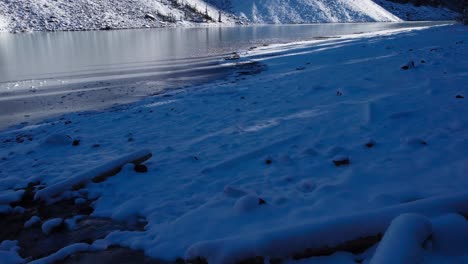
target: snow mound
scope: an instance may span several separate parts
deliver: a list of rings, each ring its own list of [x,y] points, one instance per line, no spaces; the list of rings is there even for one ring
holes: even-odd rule
[[[63,219],[59,218],[53,218],[55,219],[51,219],[45,222],[44,223],[42,226],[42,232],[46,235],[50,234],[53,230],[63,224]]]
[[[382,241],[379,245],[375,254],[370,264],[401,263],[420,263],[423,258],[423,250],[422,245],[425,240],[429,238],[432,232],[432,228],[430,220],[428,218],[415,214],[403,214],[392,221],[391,225],[386,232]]]
[[[18,242],[16,241],[12,241],[6,240],[0,243],[0,259],[2,264],[12,264],[25,263],[25,259],[24,261],[19,255],[18,252],[20,248],[18,246]]]

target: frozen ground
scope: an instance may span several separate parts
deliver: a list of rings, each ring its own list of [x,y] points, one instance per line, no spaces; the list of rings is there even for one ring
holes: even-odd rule
[[[0,210],[6,214],[21,214],[23,209],[11,206],[26,193],[21,189],[32,182],[39,182],[36,198],[50,202],[62,198],[74,198],[77,205],[91,200],[94,217],[108,217],[116,221],[145,223],[144,229],[137,231],[116,231],[91,245],[84,243],[73,244],[36,263],[46,263],[63,258],[73,252],[101,250],[112,244],[144,251],[146,255],[166,260],[200,257],[216,262],[229,263],[243,257],[261,256],[285,258],[287,263],[380,263],[379,259],[405,260],[409,263],[467,263],[468,222],[461,214],[467,215],[468,125],[468,71],[468,27],[454,25],[417,30],[397,30],[257,48],[240,54],[244,69],[226,80],[152,97],[137,103],[100,112],[74,113],[40,123],[0,133]],[[382,242],[361,255],[342,252],[328,257],[311,258],[297,261],[287,259],[291,252],[305,250],[305,246],[334,246],[347,238],[384,232],[391,225]],[[116,176],[95,182],[91,178],[125,162],[146,155],[148,150],[154,156],[145,163],[149,172],[137,173],[132,165],[126,165]],[[19,245],[9,241],[0,245],[0,253],[15,262]],[[40,219],[42,230],[49,231],[58,220]],[[417,201],[439,196],[449,196],[442,199]],[[418,213],[397,217],[390,225],[390,221],[401,213]],[[408,246],[400,247],[401,240]]]

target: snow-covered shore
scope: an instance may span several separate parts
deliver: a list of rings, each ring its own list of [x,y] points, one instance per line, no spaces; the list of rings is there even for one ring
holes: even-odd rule
[[[254,245],[270,253],[277,240],[320,228],[317,224],[333,219],[367,219],[365,211],[401,205],[422,199],[467,192],[468,106],[466,102],[468,93],[468,28],[454,25],[420,30],[400,30],[345,36],[338,38],[260,47],[241,54],[242,69],[229,79],[149,98],[134,104],[117,107],[107,111],[69,114],[40,123],[0,133],[0,209],[5,213],[22,213],[21,208],[10,206],[21,198],[28,183],[40,183],[36,188],[46,187],[37,198],[74,198],[77,204],[93,200],[94,216],[132,223],[142,221],[147,223],[143,231],[116,231],[91,246],[82,243],[70,246],[49,259],[61,258],[74,251],[104,249],[98,245],[117,245],[142,250],[151,257],[170,260],[200,255],[209,259],[219,259],[234,252],[248,256],[255,254],[240,245]],[[466,249],[467,224],[460,215],[445,215],[451,207],[441,210],[422,202],[427,217],[415,224],[431,222],[433,235],[432,247],[426,247],[419,252],[425,263],[450,263],[467,261]],[[100,181],[91,180],[94,174],[101,174],[122,163],[122,157],[132,152],[131,159],[137,159],[140,152],[147,155],[146,148],[154,156],[145,163],[147,173],[136,173],[133,165],[124,166],[116,176]],[[344,253],[317,259],[329,263],[353,263],[358,259],[367,263],[373,257],[374,248],[363,255]],[[16,255],[17,245],[9,241],[0,254]],[[406,230],[406,221],[419,218],[406,217],[396,222],[394,230]],[[321,238],[335,241],[343,235],[331,232]],[[217,251],[206,255],[207,247]],[[365,214],[358,218],[347,217],[356,214]],[[380,251],[387,252],[389,247],[384,245]]]

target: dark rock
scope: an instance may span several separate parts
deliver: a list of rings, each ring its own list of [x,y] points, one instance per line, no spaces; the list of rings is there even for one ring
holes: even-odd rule
[[[118,247],[111,247],[108,249],[103,251],[83,252],[73,254],[61,261],[55,262],[58,264],[86,264],[90,263],[111,264],[117,263],[122,264],[132,264],[136,263],[143,264],[160,264],[167,263],[162,261],[150,258],[145,255],[143,251],[131,250],[133,249]],[[177,261],[174,263],[186,263]]]
[[[239,60],[241,58],[239,54],[235,52],[230,55],[224,58],[224,60],[230,61],[233,60]]]
[[[193,264],[208,264],[208,261],[204,258],[200,257],[196,257],[198,258],[191,259],[186,261],[186,263]]]
[[[134,171],[138,173],[146,173],[148,170],[147,166],[146,166],[142,164],[136,164],[134,167]]]
[[[255,62],[240,63],[235,66],[236,72],[238,76],[238,77],[248,75],[255,75],[259,74],[265,70],[267,68],[265,64],[262,64],[258,62],[254,61]]]
[[[350,165],[350,159],[348,158],[339,158],[341,159],[337,159],[333,160],[334,165],[337,166],[337,167]]]
[[[266,204],[266,201],[264,199],[260,198],[258,200],[258,204],[261,205]]]
[[[464,99],[464,96],[462,95],[456,95],[456,98],[459,99]]]
[[[414,68],[415,68],[415,64],[414,61],[411,61],[409,62],[405,65],[400,68],[404,70],[408,70]]]
[[[32,141],[33,139],[34,138],[30,135],[17,135],[15,141],[18,143],[23,143],[27,140],[28,141]]]
[[[47,236],[58,233],[62,233],[66,231],[66,226],[65,221],[64,223],[62,219],[61,222],[59,225],[52,227],[52,229],[48,232]]]
[[[369,141],[364,145],[368,148],[373,148],[375,145],[376,144],[375,141],[371,140]]]
[[[146,14],[144,18],[146,19],[153,20],[153,21],[156,20],[156,17],[151,14]]]
[[[264,257],[258,256],[256,257],[254,257],[237,262],[240,264],[261,264],[265,263]]]
[[[272,164],[272,159],[269,158],[265,160],[265,164],[270,165]]]

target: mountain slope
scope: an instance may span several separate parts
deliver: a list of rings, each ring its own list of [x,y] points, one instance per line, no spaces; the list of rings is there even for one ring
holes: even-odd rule
[[[218,18],[218,10],[208,5],[201,0],[158,0],[77,0],[73,1],[65,0],[23,0],[21,1],[0,1],[0,29],[7,28],[11,31],[45,30],[49,31],[62,30],[83,30],[124,28],[160,27],[170,25],[188,25],[203,22],[216,22]],[[230,22],[230,18],[224,17],[225,22]]]
[[[369,22],[380,21],[391,22],[400,21],[400,19],[372,1],[368,0],[292,0],[288,1],[280,0],[230,0],[232,6],[231,10],[237,15],[256,23],[304,23],[327,22]],[[226,3],[226,0],[212,0],[211,2],[215,4]]]
[[[220,11],[222,24],[247,23],[305,23],[348,22],[394,22],[404,20],[448,20],[455,19],[457,13],[448,9],[427,6],[417,7],[412,4],[402,4],[390,2],[386,0],[73,0],[23,0],[21,1],[0,1],[0,30],[7,30],[12,32],[33,31],[82,30],[176,26],[184,26],[205,23],[218,24]]]
[[[8,23],[9,23],[7,19],[0,14],[0,32],[3,31],[7,30],[8,28]]]
[[[445,6],[441,7],[430,5],[415,5],[412,3],[398,3],[393,1],[385,0],[376,0],[374,1],[390,12],[398,16],[400,19],[408,21],[419,20],[455,20],[459,15],[456,11],[452,10]],[[455,4],[448,5],[448,0],[446,5],[453,7],[458,10]]]

